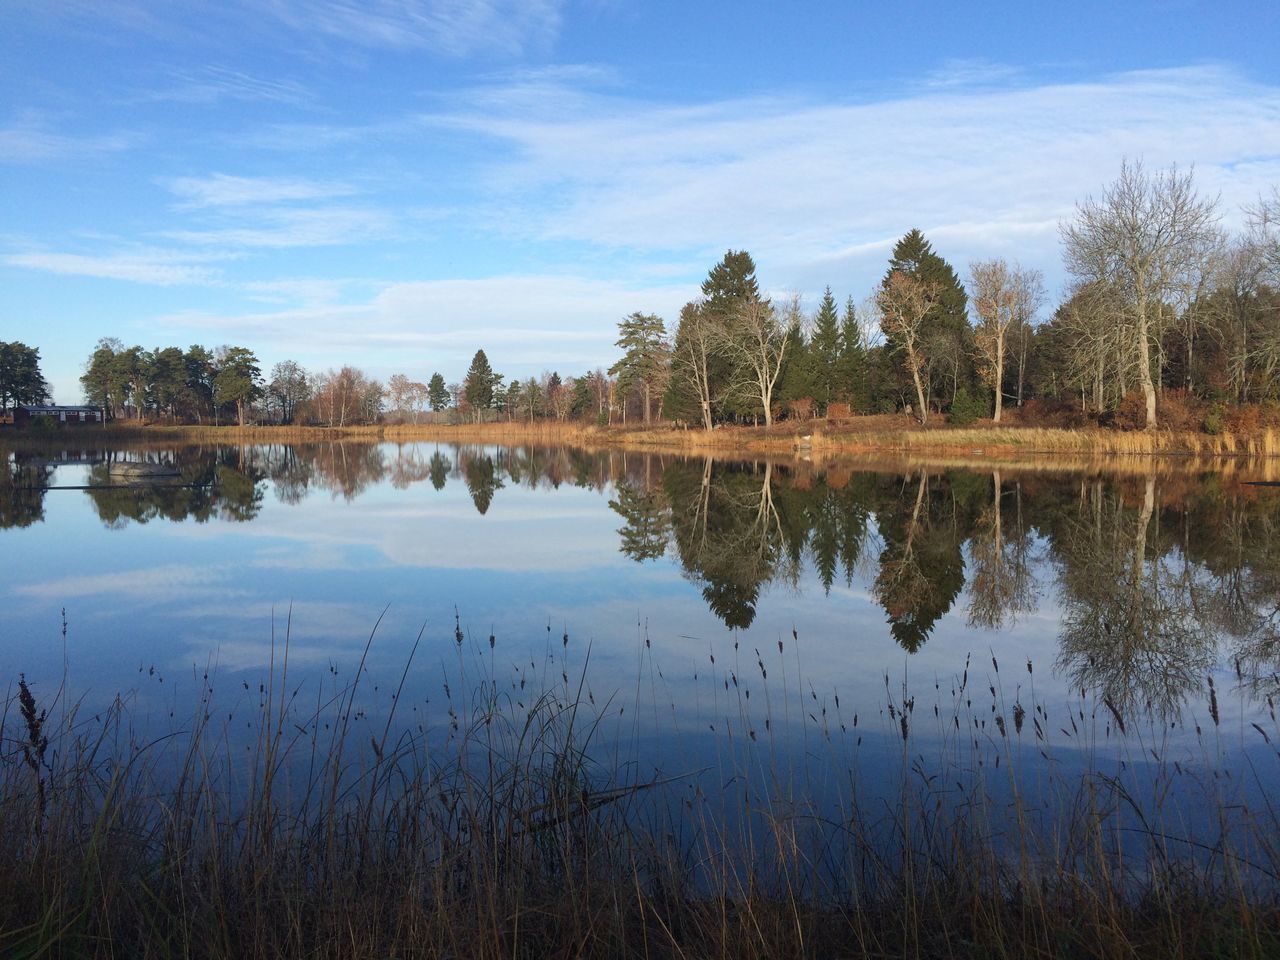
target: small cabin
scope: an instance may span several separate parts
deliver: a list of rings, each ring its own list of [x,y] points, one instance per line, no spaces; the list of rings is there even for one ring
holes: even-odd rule
[[[101,423],[105,420],[101,408],[89,406],[26,405],[21,405],[14,408],[13,421],[15,426],[20,427],[38,418],[47,417],[59,423],[75,424],[86,423]]]

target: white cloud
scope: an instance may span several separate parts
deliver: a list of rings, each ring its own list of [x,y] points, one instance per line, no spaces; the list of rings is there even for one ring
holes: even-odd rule
[[[266,4],[253,6],[254,11],[266,8],[282,22],[300,32],[316,34],[367,47],[424,48],[456,58],[487,50],[514,56],[531,47],[547,46],[560,31],[562,1],[558,0],[371,0],[358,4],[342,0],[270,0]]]
[[[308,90],[301,84],[291,80],[261,77],[226,67],[208,65],[194,70],[176,70],[169,75],[163,85],[134,98],[138,102],[172,102],[205,105],[226,100],[248,102],[268,102],[286,104],[301,104],[311,99]]]
[[[58,159],[70,156],[89,156],[126,150],[135,145],[138,138],[131,134],[119,133],[100,135],[76,136],[53,132],[36,123],[23,123],[0,129],[0,163],[28,163]]]
[[[227,597],[223,572],[208,568],[199,568],[175,564],[162,566],[83,576],[72,576],[30,584],[19,584],[12,591],[19,595],[45,599],[75,598],[105,594],[155,601],[170,601],[200,597]]]
[[[260,212],[245,223],[201,229],[168,231],[164,236],[179,242],[202,246],[236,248],[249,247],[276,248],[345,245],[367,242],[387,235],[393,222],[391,215],[378,209],[347,207],[329,207],[314,209],[279,208]]]
[[[998,253],[1057,263],[1057,221],[1072,214],[1075,202],[1115,178],[1121,158],[1143,156],[1151,167],[1194,163],[1202,190],[1221,193],[1228,208],[1254,195],[1280,167],[1280,89],[1247,82],[1229,70],[1208,67],[1129,73],[1093,82],[923,93],[880,103],[814,103],[797,100],[757,99],[675,107],[577,94],[577,108],[568,112],[555,100],[548,110],[520,97],[516,108],[486,88],[469,107],[435,116],[432,122],[506,142],[511,151],[489,168],[486,182],[509,225],[530,236],[636,250],[722,250],[729,245],[750,249],[766,272],[780,271],[783,286],[807,279],[815,263],[842,249],[875,251],[843,267],[868,277],[884,238],[899,236],[913,226],[967,240],[941,252],[961,265],[969,258]]]
[[[213,207],[242,207],[349,196],[359,191],[349,184],[290,178],[250,177],[232,176],[218,173],[205,177],[181,177],[166,181],[167,188],[182,200],[184,207],[196,208]]]
[[[680,306],[697,293],[697,284],[651,284],[570,276],[537,275],[387,284],[364,303],[342,305],[318,303],[278,311],[235,314],[186,313],[170,315],[158,321],[167,327],[218,331],[214,337],[253,338],[255,343],[272,342],[279,348],[328,353],[331,357],[358,355],[361,364],[390,365],[402,370],[406,351],[428,353],[441,370],[462,369],[477,347],[483,347],[504,372],[524,375],[555,365],[570,373],[614,362],[617,320],[637,309],[674,319]]]
[[[201,258],[171,253],[146,252],[95,256],[60,252],[31,252],[3,256],[3,262],[13,266],[60,274],[130,281],[163,286],[189,284],[203,285],[216,282],[220,272],[206,266],[196,265]]]

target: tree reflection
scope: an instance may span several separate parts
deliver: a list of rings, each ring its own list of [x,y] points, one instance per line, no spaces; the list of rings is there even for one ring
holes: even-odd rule
[[[620,537],[620,551],[626,556],[638,562],[657,559],[664,556],[671,538],[671,511],[662,490],[654,488],[646,488],[624,477],[616,485],[614,498],[609,501],[609,507],[624,519],[624,525],[617,531]]]
[[[1069,526],[1057,546],[1063,613],[1059,665],[1078,686],[1095,691],[1119,713],[1126,716],[1141,708],[1167,716],[1177,711],[1189,690],[1196,688],[1212,670],[1217,646],[1215,634],[1203,618],[1196,578],[1184,575],[1185,562],[1148,548],[1156,498],[1156,478],[1146,477],[1137,510],[1126,506],[1120,496],[1096,482],[1086,489],[1079,518]]]
[[[452,465],[450,460],[438,450],[432,454],[429,463],[428,476],[432,486],[436,491],[444,490]]]
[[[960,547],[963,540],[947,516],[949,503],[923,470],[914,485],[914,495],[877,504],[876,520],[884,544],[873,591],[887,614],[891,635],[907,652],[916,652],[926,641],[938,619],[948,612],[964,584],[964,562]]]
[[[1036,607],[1036,592],[1031,567],[1031,533],[1023,517],[1021,484],[1015,482],[1011,491],[1005,492],[1000,469],[992,472],[992,502],[979,516],[969,549],[971,568],[969,587],[970,601],[968,622],[970,626],[997,629],[1013,625],[1020,616],[1033,612]],[[1005,500],[1013,498],[1013,513],[1011,525],[1005,522]]]
[[[463,458],[462,463],[463,477],[476,509],[482,515],[486,514],[492,501],[495,492],[503,487],[503,481],[497,476],[493,458],[486,454],[471,454]]]
[[[774,501],[773,464],[734,465],[716,472],[709,457],[700,466],[691,462],[674,464],[663,473],[663,487],[671,507],[671,522],[676,552],[686,576],[702,586],[703,595],[711,610],[730,628],[746,628],[753,622],[762,585],[777,577],[784,539],[778,511]]]
[[[44,520],[44,499],[54,473],[54,466],[39,459],[14,456],[6,459],[4,470],[0,475],[0,528],[26,527]]]
[[[144,524],[156,519],[178,522],[191,519],[202,523],[214,518],[235,522],[250,521],[258,515],[263,501],[262,481],[265,474],[240,447],[211,450],[196,448],[148,453],[148,462],[176,468],[177,475],[124,483],[111,470],[110,460],[90,467],[88,486],[85,490],[100,520],[109,527],[121,527],[130,523]],[[128,459],[138,459],[139,455],[133,453]]]

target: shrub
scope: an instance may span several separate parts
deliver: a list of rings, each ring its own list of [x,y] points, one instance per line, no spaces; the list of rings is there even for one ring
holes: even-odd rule
[[[1069,394],[1063,397],[1051,398],[1032,398],[1025,401],[1021,407],[1004,407],[1002,417],[1020,425],[1047,428],[1069,429],[1081,427],[1087,419],[1080,407],[1078,397]]]
[[[1146,428],[1146,401],[1141,389],[1132,389],[1122,399],[1114,412],[1112,423],[1117,429],[1126,430],[1141,430]]]
[[[989,416],[991,411],[991,400],[984,390],[971,393],[966,388],[961,388],[956,394],[951,407],[949,421],[955,425],[966,425]]]
[[[802,397],[788,401],[788,411],[790,417],[802,421],[806,421],[812,418],[814,414],[814,400],[810,397]]]
[[[1204,419],[1203,404],[1193,393],[1185,389],[1174,389],[1165,391],[1158,399],[1158,421],[1162,428],[1175,431],[1188,432],[1199,429]]]

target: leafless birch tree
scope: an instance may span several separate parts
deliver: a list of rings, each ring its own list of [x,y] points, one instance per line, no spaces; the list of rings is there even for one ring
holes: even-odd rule
[[[925,359],[923,350],[922,333],[925,321],[939,294],[939,284],[926,281],[900,270],[894,270],[877,293],[876,304],[880,312],[881,328],[887,339],[905,354],[905,364],[912,376],[918,404],[917,418],[922,425],[926,423],[928,411],[921,374]]]
[[[1152,348],[1158,349],[1161,326],[1171,318],[1169,305],[1189,295],[1219,242],[1216,201],[1201,198],[1195,193],[1191,172],[1168,171],[1148,174],[1140,161],[1122,163],[1120,177],[1106,189],[1100,199],[1090,198],[1078,206],[1075,220],[1062,226],[1066,265],[1070,273],[1081,281],[1104,284],[1121,294],[1124,308],[1113,320],[1136,349],[1138,360],[1137,377],[1145,400],[1147,429],[1156,427],[1156,381],[1152,368]]]

